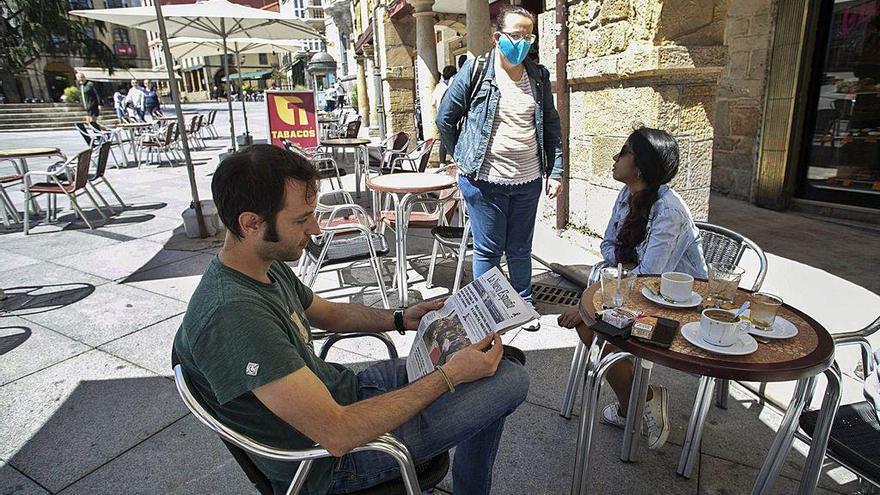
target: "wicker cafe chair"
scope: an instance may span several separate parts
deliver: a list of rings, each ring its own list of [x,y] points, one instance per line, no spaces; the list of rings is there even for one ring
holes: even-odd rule
[[[821,409],[802,412],[799,422],[802,431],[795,433],[801,440],[811,444],[815,442],[827,446],[826,456],[857,475],[865,489],[858,493],[873,493],[868,485],[880,488],[880,437],[880,348],[874,354],[867,338],[880,330],[880,318],[859,331],[834,335],[835,346],[859,345],[861,349],[862,369],[864,378],[863,389],[864,401],[840,406],[840,375],[837,369],[838,380],[829,379]],[[815,451],[811,449],[805,464],[801,486],[816,486],[824,458],[819,455],[821,448]],[[835,408],[837,413],[825,423],[819,424],[820,411]]]
[[[102,218],[107,218],[87,187],[91,160],[92,148],[80,152],[56,170],[44,171],[30,171],[24,174],[25,205],[24,228],[24,235],[29,233],[30,201],[39,195],[44,194],[48,197],[48,205],[47,218],[52,218],[57,207],[57,195],[64,195],[68,198],[73,209],[90,229],[95,229],[80,207],[77,198],[80,194],[86,194]],[[41,176],[45,178],[44,182],[34,183],[32,177]],[[68,170],[75,162],[75,167],[72,175]]]
[[[88,182],[94,192],[105,206],[113,213],[115,212],[108,202],[97,188],[98,185],[104,185],[114,196],[123,209],[126,205],[114,188],[105,175],[108,162],[108,156],[112,146],[111,142],[105,142],[99,148],[97,153],[98,157],[94,171],[89,173]]]
[[[368,260],[376,278],[384,308],[390,308],[379,258],[388,254],[389,249],[386,239],[381,235],[373,231],[375,226],[364,208],[356,204],[346,190],[324,192],[319,196],[316,208],[316,216],[321,226],[321,235],[311,237],[300,261],[300,276],[306,281],[306,285],[312,287],[323,265]]]
[[[704,222],[695,222],[696,226],[700,232],[704,256],[706,263],[721,262],[736,265],[740,263],[746,250],[753,250],[759,261],[759,269],[751,289],[755,291],[760,290],[766,276],[768,264],[765,253],[755,242],[740,234],[724,227]],[[566,387],[560,407],[560,416],[570,419],[577,392],[583,382],[583,375],[586,364],[586,349],[584,343],[578,342],[574,354]],[[715,388],[716,392],[716,403],[719,407],[726,408],[729,383],[725,380],[717,380]],[[605,266],[604,262],[599,262],[591,271],[589,281],[590,285],[597,282],[599,269]]]
[[[340,177],[346,175],[345,170],[340,170],[334,158],[327,152],[318,148],[306,149],[286,139],[281,139],[283,145],[286,150],[298,154],[311,162],[317,169],[321,179],[330,179],[331,188],[335,187],[332,180],[335,177],[339,189],[344,189]]]
[[[234,430],[221,422],[202,405],[190,388],[178,359],[173,355],[174,376],[176,387],[183,402],[195,418],[217,434],[261,495],[275,495],[269,480],[254,464],[249,455],[280,461],[300,463],[287,491],[287,495],[297,495],[302,489],[314,460],[331,457],[329,452],[317,445],[309,449],[295,450],[278,449],[261,443]],[[420,495],[423,490],[429,490],[441,482],[449,469],[449,458],[448,453],[441,454],[420,465],[415,465],[406,447],[390,433],[353,449],[349,452],[378,451],[393,456],[400,466],[401,478],[353,493],[357,495],[395,495],[403,493],[407,495]]]

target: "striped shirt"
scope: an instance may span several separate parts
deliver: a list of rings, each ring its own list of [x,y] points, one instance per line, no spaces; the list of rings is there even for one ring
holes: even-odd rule
[[[495,57],[495,78],[500,94],[485,159],[476,178],[493,183],[511,185],[526,183],[541,178],[541,165],[537,150],[535,117],[536,105],[529,78],[525,69],[519,81],[513,81],[507,72],[500,64],[500,57]]]

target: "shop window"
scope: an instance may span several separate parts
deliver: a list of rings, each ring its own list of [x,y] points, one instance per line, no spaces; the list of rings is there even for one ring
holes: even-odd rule
[[[809,199],[880,208],[880,0],[863,0],[839,1],[825,0],[823,4],[823,12],[817,46],[816,60],[813,66],[818,68],[811,90],[810,112],[805,127],[804,163],[801,168],[800,195]]]

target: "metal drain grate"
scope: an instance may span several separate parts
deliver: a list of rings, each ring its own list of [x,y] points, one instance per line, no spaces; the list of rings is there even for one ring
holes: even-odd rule
[[[533,301],[549,304],[564,306],[576,306],[580,301],[580,293],[572,290],[556,286],[547,285],[538,283],[532,284],[533,296]]]

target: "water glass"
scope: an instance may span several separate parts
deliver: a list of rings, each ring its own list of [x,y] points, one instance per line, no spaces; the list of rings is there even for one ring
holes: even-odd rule
[[[743,274],[745,270],[735,265],[717,262],[708,264],[708,278],[709,292],[708,297],[715,306],[725,305],[729,305],[733,303]]]
[[[764,330],[772,328],[779,309],[783,303],[783,299],[771,294],[758,292],[751,295],[749,320],[754,327]]]
[[[623,306],[628,300],[635,284],[637,276],[624,268],[619,280],[617,267],[606,267],[601,270],[600,274],[602,301],[604,308],[617,308]]]

